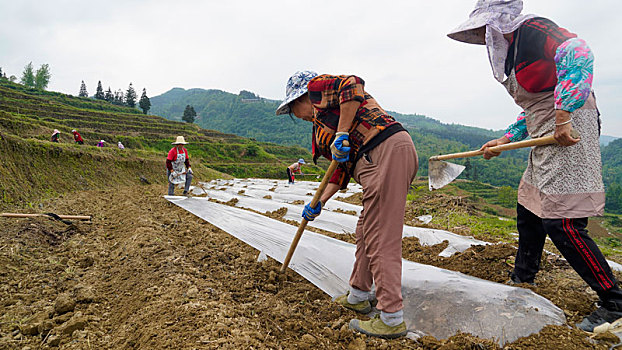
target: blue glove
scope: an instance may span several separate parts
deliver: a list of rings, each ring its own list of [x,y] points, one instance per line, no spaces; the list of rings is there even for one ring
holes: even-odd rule
[[[345,162],[349,160],[350,147],[344,146],[343,143],[345,141],[349,141],[349,134],[346,132],[337,132],[335,135],[335,140],[331,146],[332,158],[338,162]]]
[[[322,209],[323,203],[319,201],[314,209],[311,207],[311,203],[306,204],[302,213],[302,217],[306,219],[308,221],[313,221],[320,213]]]

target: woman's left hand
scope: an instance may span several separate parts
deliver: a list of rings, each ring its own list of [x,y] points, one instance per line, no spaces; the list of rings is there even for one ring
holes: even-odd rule
[[[562,146],[571,146],[575,144],[580,141],[580,138],[574,138],[571,133],[573,129],[572,127],[572,123],[567,121],[571,120],[570,119],[570,113],[566,111],[562,110],[556,110],[556,125],[554,135],[554,137],[558,144]]]

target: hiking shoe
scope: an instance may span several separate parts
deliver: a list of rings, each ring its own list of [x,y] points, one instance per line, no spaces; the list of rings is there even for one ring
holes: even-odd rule
[[[349,292],[344,295],[340,296],[335,299],[335,302],[344,307],[351,310],[364,314],[371,312],[371,305],[369,301],[367,300],[359,303],[353,304],[349,303],[347,299],[348,299]]]
[[[622,311],[612,311],[600,306],[594,311],[589,315],[583,319],[580,323],[576,324],[577,328],[589,332],[593,332],[594,328],[607,322],[612,323],[618,319],[622,318]]]
[[[192,195],[188,192],[184,191],[182,195],[188,197],[192,197]]]
[[[349,328],[360,333],[370,336],[388,339],[392,339],[401,337],[407,335],[407,328],[404,322],[392,327],[385,324],[381,319],[379,314],[367,321],[361,321],[357,319],[350,320]]]

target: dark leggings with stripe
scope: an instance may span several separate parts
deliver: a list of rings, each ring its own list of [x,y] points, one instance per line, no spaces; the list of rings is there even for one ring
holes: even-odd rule
[[[618,288],[616,280],[612,273],[611,269],[597,245],[590,237],[586,229],[588,218],[562,219],[542,219],[531,212],[520,204],[517,205],[517,224],[519,236],[519,246],[516,258],[514,273],[522,282],[533,282],[538,269],[547,233],[566,260],[580,276],[599,296],[605,302],[609,301],[622,305],[622,291]]]
[[[287,178],[288,176],[288,182],[290,183],[294,183],[294,176],[290,169],[288,168],[286,168]]]

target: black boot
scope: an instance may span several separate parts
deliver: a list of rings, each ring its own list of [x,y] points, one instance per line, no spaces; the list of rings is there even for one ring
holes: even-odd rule
[[[621,318],[622,318],[622,291],[617,286],[607,291],[598,293],[601,300],[598,303],[599,307],[593,312],[576,325],[578,328],[589,332],[593,332],[594,328],[607,322],[611,323]]]

